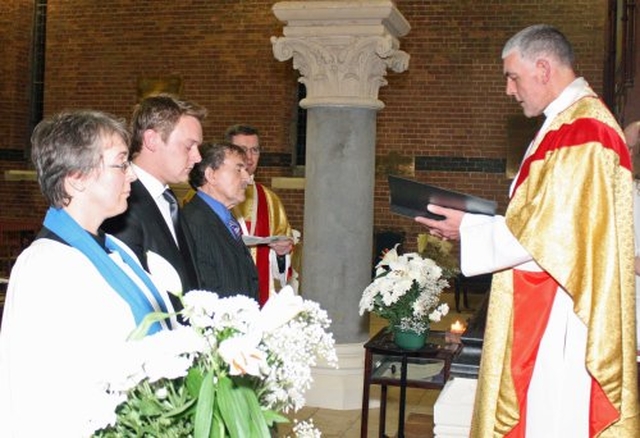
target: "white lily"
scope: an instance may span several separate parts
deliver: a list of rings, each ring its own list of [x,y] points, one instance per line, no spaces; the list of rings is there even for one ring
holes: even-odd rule
[[[395,262],[398,260],[399,256],[397,250],[397,246],[398,248],[399,244],[396,244],[393,248],[388,250],[384,255],[380,261],[377,266],[378,267],[385,265],[389,265],[390,263]]]
[[[178,273],[174,267],[164,258],[155,252],[148,251],[146,255],[148,268],[155,286],[160,290],[166,291],[178,296],[182,294],[183,290],[182,284]]]
[[[304,308],[304,301],[301,296],[296,295],[292,287],[288,285],[275,294],[270,297],[260,311],[260,316],[253,326],[254,329],[263,332],[270,332],[285,324],[298,315]]]
[[[223,360],[229,365],[229,375],[243,375],[247,374],[260,377],[263,370],[267,368],[266,354],[258,348],[261,338],[255,335],[245,335],[229,338],[221,342],[218,351]]]

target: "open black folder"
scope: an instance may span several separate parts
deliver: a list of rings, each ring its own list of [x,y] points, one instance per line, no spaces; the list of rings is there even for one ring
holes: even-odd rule
[[[392,212],[412,218],[418,216],[441,220],[445,217],[431,213],[427,209],[427,205],[432,204],[478,214],[495,215],[497,202],[445,189],[435,186],[391,175],[388,178],[390,193],[390,208]]]

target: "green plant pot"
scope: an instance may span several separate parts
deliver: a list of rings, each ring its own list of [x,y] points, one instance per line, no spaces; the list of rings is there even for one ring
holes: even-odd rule
[[[417,333],[413,331],[406,331],[394,328],[393,332],[394,336],[394,343],[399,347],[405,350],[417,350],[424,347],[428,335],[428,331],[423,333]]]

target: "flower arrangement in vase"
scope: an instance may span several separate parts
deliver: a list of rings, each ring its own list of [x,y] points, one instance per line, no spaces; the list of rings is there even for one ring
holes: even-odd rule
[[[436,262],[417,253],[398,254],[396,245],[393,249],[389,250],[376,266],[375,280],[364,290],[359,306],[360,315],[367,311],[375,314],[389,321],[389,328],[394,331],[395,342],[401,347],[409,349],[418,349],[424,344],[430,328],[430,323],[438,321],[449,312],[448,304],[440,302],[441,293],[448,286],[448,282],[443,276],[443,270]],[[402,344],[402,340],[407,337],[407,333],[417,335],[419,340],[412,339],[409,344]]]
[[[147,327],[155,321],[165,318],[166,314],[152,314],[142,323],[133,339],[127,343],[130,350],[120,358],[120,370],[108,381],[102,423],[93,436],[101,438],[130,436],[171,438],[176,437],[271,438],[276,423],[290,421],[281,413],[296,412],[305,405],[304,394],[312,382],[311,369],[321,357],[330,365],[338,365],[332,334],[327,331],[330,321],[326,312],[316,303],[294,294],[288,285],[261,308],[256,301],[242,295],[224,298],[207,291],[192,291],[181,297],[184,307],[180,313],[189,324],[144,337]],[[310,421],[297,423],[293,430],[297,437],[319,437],[320,433]]]

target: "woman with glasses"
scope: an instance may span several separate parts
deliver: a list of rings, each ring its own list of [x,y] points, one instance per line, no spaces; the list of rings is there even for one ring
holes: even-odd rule
[[[159,292],[140,265],[132,251],[121,242],[99,230],[104,219],[120,214],[126,209],[131,183],[135,177],[129,165],[128,132],[123,124],[109,115],[94,110],[59,113],[37,125],[32,136],[32,156],[41,190],[49,205],[41,231],[34,242],[19,256],[11,273],[0,333],[0,437],[84,437],[104,424],[99,416],[106,395],[105,388],[113,369],[117,365],[128,336],[148,313],[155,311],[173,311],[166,294]],[[156,322],[151,333],[167,327]]]

